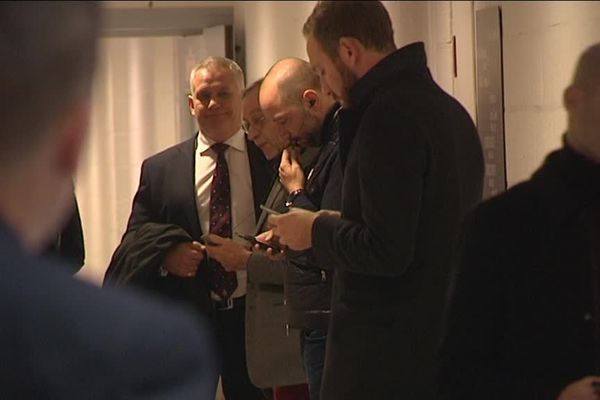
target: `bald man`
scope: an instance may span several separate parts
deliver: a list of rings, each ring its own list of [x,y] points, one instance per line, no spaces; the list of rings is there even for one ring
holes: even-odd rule
[[[259,96],[260,106],[267,120],[274,122],[279,128],[279,134],[288,138],[299,147],[320,146],[320,151],[314,164],[307,169],[300,164],[298,151],[288,148],[283,151],[279,168],[279,179],[288,194],[285,204],[288,209],[293,207],[313,211],[324,209],[339,210],[341,203],[341,168],[339,164],[338,149],[337,111],[341,108],[330,94],[321,90],[319,78],[308,62],[297,58],[286,58],[275,63],[267,73],[261,86]],[[311,400],[319,400],[324,365],[330,313],[332,278],[332,266],[317,260],[310,250],[302,252],[287,251],[289,262],[286,272],[286,299],[288,307],[288,322],[290,327],[300,330],[303,358]]]
[[[568,126],[562,148],[549,154],[543,164],[530,179],[483,203],[469,216],[459,257],[460,262],[452,292],[447,336],[442,349],[440,392],[442,399],[557,399],[566,400],[599,398],[594,386],[600,378],[582,378],[599,372],[600,362],[600,268],[600,43],[584,51],[577,65],[573,81],[564,94],[564,103],[568,113]],[[569,382],[578,381],[564,390]]]
[[[291,142],[304,149],[301,160],[298,150],[284,149],[279,167],[280,179],[275,183],[267,200],[275,210],[284,212],[293,207],[316,211],[322,209],[339,210],[341,191],[341,169],[339,165],[337,145],[338,139],[336,116],[339,106],[329,93],[321,92],[319,78],[306,61],[295,58],[286,58],[275,63],[268,72],[260,85],[260,109],[267,121],[261,121],[259,117],[250,123],[249,136],[263,151],[268,158],[274,158],[273,149],[284,144],[280,151]],[[289,327],[300,330],[304,368],[309,386],[311,400],[319,399],[329,320],[332,277],[328,265],[317,265],[310,252],[289,253],[289,263],[285,262],[285,292]],[[266,269],[263,257],[249,252],[229,240],[212,236],[213,241],[220,245],[207,247],[209,255],[231,269],[248,269],[250,280],[260,280]],[[276,127],[279,141],[268,137],[266,128],[260,135],[252,127],[258,123]],[[247,115],[250,120],[253,114],[247,97]],[[266,214],[259,219],[259,226],[266,221]],[[310,155],[315,149],[319,149],[316,158]],[[273,313],[271,321],[277,321],[277,316]],[[284,194],[284,198],[278,199],[280,191]],[[252,314],[257,315],[256,307]]]

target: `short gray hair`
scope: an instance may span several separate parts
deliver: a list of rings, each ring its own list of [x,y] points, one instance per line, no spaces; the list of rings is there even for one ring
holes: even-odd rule
[[[90,95],[96,52],[96,41],[100,24],[100,8],[97,2],[78,1],[66,2],[19,2],[14,1],[0,3],[0,59],[2,63],[0,74],[0,166],[7,166],[34,149],[42,142],[49,127],[59,119],[76,102]]]
[[[239,86],[240,90],[243,90],[245,86],[244,81],[244,77],[243,72],[239,65],[234,61],[230,59],[223,57],[216,57],[210,56],[202,61],[201,63],[194,67],[190,74],[190,91],[192,95],[194,92],[194,80],[196,73],[200,70],[207,69],[211,67],[216,67],[229,70],[233,73],[236,80]]]

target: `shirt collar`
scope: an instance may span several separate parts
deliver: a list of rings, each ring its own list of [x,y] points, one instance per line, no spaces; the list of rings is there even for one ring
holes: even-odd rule
[[[245,135],[244,131],[240,128],[236,133],[223,143],[228,145],[232,148],[238,151],[242,152],[246,151],[246,144]],[[216,142],[206,136],[200,131],[199,132],[197,138],[197,150],[199,154],[203,154]]]

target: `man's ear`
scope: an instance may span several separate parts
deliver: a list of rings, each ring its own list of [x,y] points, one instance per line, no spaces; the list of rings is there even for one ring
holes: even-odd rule
[[[584,94],[583,90],[575,86],[570,86],[563,92],[563,102],[566,109],[569,113],[572,113],[579,109],[580,105],[584,100]]]
[[[194,100],[192,96],[193,95],[188,95],[188,106],[190,110],[191,115],[195,115],[194,104]]]
[[[319,97],[315,90],[311,89],[308,89],[303,92],[302,97],[302,102],[305,108],[309,110],[313,109],[314,107],[318,105],[319,101]]]
[[[64,174],[72,177],[76,174],[79,159],[89,127],[90,115],[90,105],[87,101],[74,106],[74,110],[58,123],[57,128],[58,131],[56,136],[57,144],[57,160],[59,171]]]
[[[342,63],[347,67],[352,70],[360,61],[361,55],[364,50],[364,46],[355,38],[351,37],[340,37],[338,44],[338,55]]]

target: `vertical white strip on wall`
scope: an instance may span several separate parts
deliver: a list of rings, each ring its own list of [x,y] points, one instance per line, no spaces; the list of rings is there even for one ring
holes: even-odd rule
[[[434,78],[438,85],[448,93],[453,94],[453,60],[452,41],[451,10],[450,1],[428,1],[427,5],[429,13],[429,42],[428,53],[429,67]]]
[[[176,62],[179,66],[178,71],[177,85],[178,89],[174,100],[177,105],[183,103],[185,107],[178,107],[177,110],[180,123],[180,132],[179,141],[182,141],[192,136],[197,130],[197,125],[187,106],[187,96],[190,92],[190,73],[196,65],[209,55],[203,35],[194,35],[194,36],[179,37],[178,42],[179,49]]]
[[[247,83],[250,84],[264,75],[272,64],[283,57],[296,57],[307,59],[305,47],[305,41],[302,35],[302,28],[306,19],[310,14],[316,2],[312,1],[254,1],[245,3],[244,7],[245,53]]]
[[[473,1],[451,1],[452,17],[451,25],[452,29],[452,33],[456,38],[456,53],[457,75],[454,79],[453,86],[453,94],[467,110],[474,121],[476,120],[475,81],[474,35]]]

